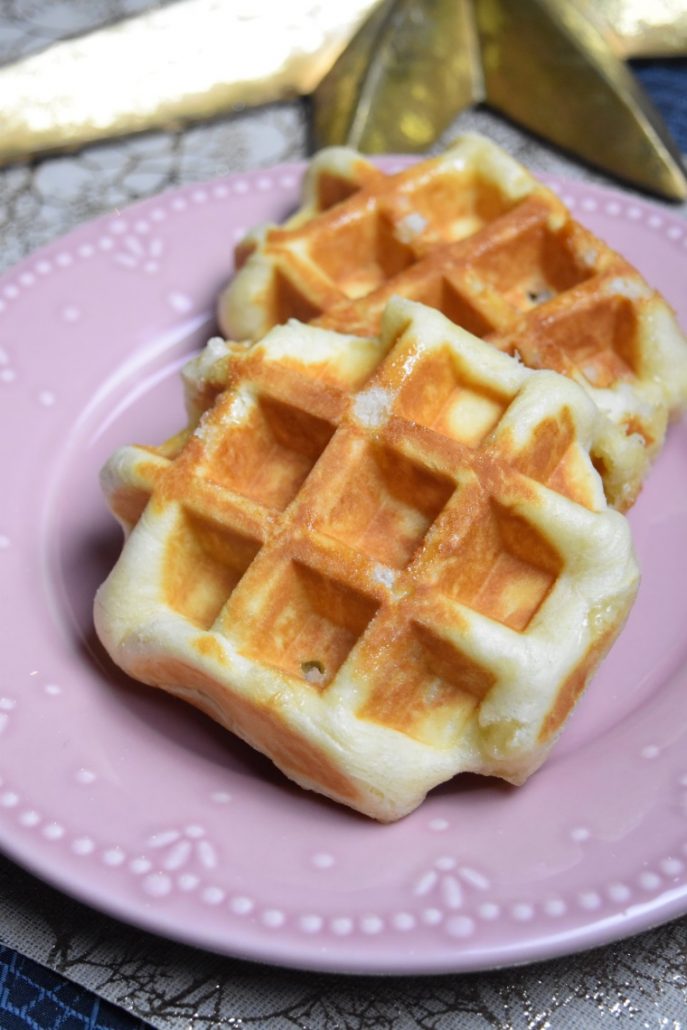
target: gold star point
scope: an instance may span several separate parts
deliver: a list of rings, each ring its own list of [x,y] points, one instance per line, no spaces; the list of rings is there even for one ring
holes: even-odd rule
[[[673,199],[687,199],[687,181],[681,157],[656,111],[614,48],[613,35],[597,9],[579,0],[412,0],[388,0],[375,11],[313,93],[313,125],[315,144],[347,143],[369,153],[423,151],[439,136],[462,110],[481,102],[538,136],[631,184]]]

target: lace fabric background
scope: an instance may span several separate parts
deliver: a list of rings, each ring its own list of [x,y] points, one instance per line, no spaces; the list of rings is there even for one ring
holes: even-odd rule
[[[637,1027],[680,1029],[687,1013],[687,919],[607,948],[530,967],[462,977],[396,978],[341,977],[279,970],[218,957],[147,935],[99,915],[47,887],[6,860],[0,859],[0,940],[164,1030],[251,1026],[275,1030],[295,1027],[356,1030],[417,1027],[435,1030],[458,1026],[471,1030],[486,1028],[582,1028],[624,1020]],[[159,133],[87,148],[81,152],[0,170],[0,269],[10,266],[35,248],[96,215],[180,184],[306,156],[305,105],[294,102],[263,108],[176,133]],[[10,60],[60,38],[151,6],[150,0],[4,0],[0,5],[0,62]],[[608,180],[564,159],[486,111],[464,113],[446,135],[468,128],[485,131],[532,168],[604,183]]]

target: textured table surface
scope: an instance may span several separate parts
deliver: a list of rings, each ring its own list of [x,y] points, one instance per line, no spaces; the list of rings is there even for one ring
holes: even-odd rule
[[[148,935],[93,912],[41,883],[0,857],[0,946],[0,1018],[2,1027],[139,1027],[141,1019],[159,1028],[261,1027],[268,1028],[398,1028],[579,1027],[614,1024],[620,1017],[639,1027],[681,1027],[687,1010],[687,919],[603,949],[526,968],[459,977],[385,978],[342,977],[279,970],[214,956]],[[53,157],[0,171],[0,269],[89,218],[175,185],[306,156],[305,110],[296,102],[248,112],[178,133],[161,133],[90,147],[76,155]],[[0,7],[0,61],[9,60],[57,39],[152,5],[149,0],[4,0]],[[609,180],[569,162],[488,113],[480,111],[464,114],[447,135],[468,127],[486,131],[532,168],[604,183]],[[687,88],[684,62],[672,66],[680,80],[650,66],[640,69],[645,82],[668,107],[675,133],[686,133]],[[53,983],[20,956],[26,956],[61,975]],[[107,999],[133,1015],[111,1009],[97,999]]]

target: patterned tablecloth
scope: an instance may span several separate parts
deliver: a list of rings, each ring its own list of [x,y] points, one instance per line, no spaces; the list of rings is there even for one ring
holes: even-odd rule
[[[622,1019],[642,1027],[681,1027],[687,1010],[687,919],[600,950],[531,967],[477,975],[391,978],[342,977],[279,970],[215,956],[151,936],[102,916],[67,898],[0,857],[0,959],[0,1025],[4,1028],[141,1027],[141,1020],[160,1028],[260,1027],[275,1030],[290,1027],[316,1028],[451,1027],[589,1027]],[[84,220],[174,185],[302,157],[306,154],[304,110],[299,103],[284,103],[176,133],[159,133],[89,148],[76,155],[53,157],[0,171],[0,270]],[[0,7],[0,61],[9,60],[58,38],[152,5],[149,0],[4,0]],[[530,167],[605,183],[606,179],[574,165],[485,111],[464,114],[446,136],[466,127],[487,131]],[[651,63],[639,72],[661,105],[683,147],[687,150],[687,66],[679,61],[667,71]]]

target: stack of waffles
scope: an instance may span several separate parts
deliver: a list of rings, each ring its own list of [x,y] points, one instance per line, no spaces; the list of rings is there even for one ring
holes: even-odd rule
[[[96,627],[114,661],[137,678],[187,699],[264,753],[294,781],[385,822],[413,811],[432,787],[466,770],[521,783],[540,765],[593,672],[621,628],[636,593],[638,573],[624,511],[631,505],[664,438],[668,416],[687,402],[687,346],[667,305],[626,262],[575,222],[560,201],[492,143],[469,135],[442,156],[388,176],[348,149],[321,152],[306,174],[303,205],[285,226],[256,228],[238,248],[239,271],[219,301],[220,323],[229,340],[214,339],[185,371],[190,425],[161,447],[124,446],[107,463],[101,477],[108,503],[128,536],[121,557],[96,599]]]

